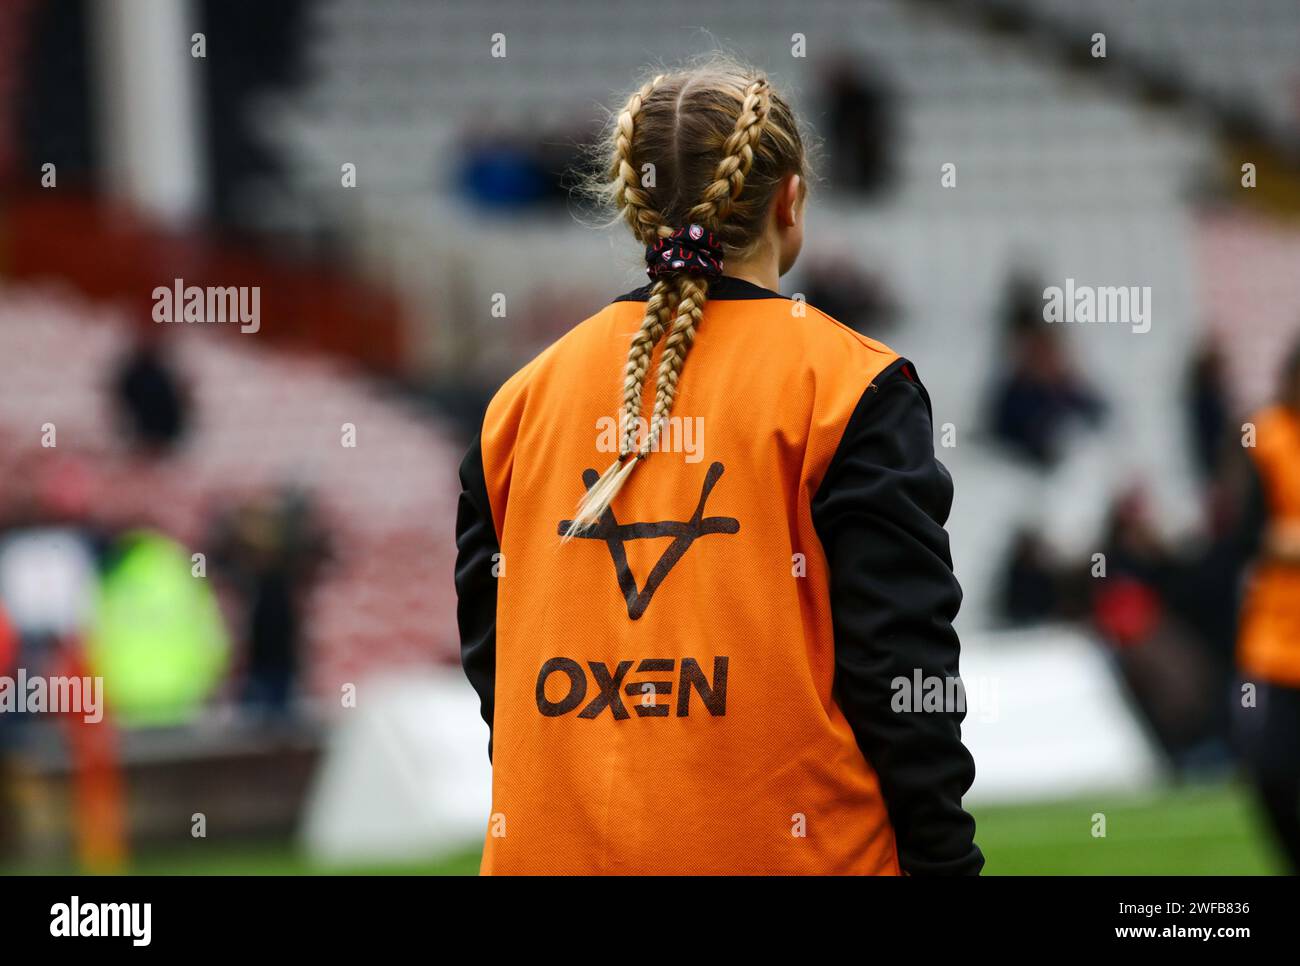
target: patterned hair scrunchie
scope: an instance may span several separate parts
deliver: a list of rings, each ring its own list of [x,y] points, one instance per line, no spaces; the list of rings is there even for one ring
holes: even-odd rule
[[[648,276],[652,279],[668,274],[680,272],[712,278],[721,277],[723,269],[723,257],[722,246],[714,234],[697,224],[691,224],[647,246],[645,254]]]

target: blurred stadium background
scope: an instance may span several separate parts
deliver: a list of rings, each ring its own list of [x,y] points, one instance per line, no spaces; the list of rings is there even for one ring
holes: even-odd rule
[[[769,70],[822,141],[804,256],[784,286],[918,362],[958,494],[949,529],[966,600],[959,620],[971,706],[966,732],[980,772],[971,796],[990,873],[1256,873],[1279,869],[1228,742],[1234,585],[1221,571],[1223,442],[1272,391],[1281,355],[1300,330],[1300,11],[1295,0],[811,0],[807,2],[436,0],[9,0],[0,18],[0,674],[102,673],[109,711],[101,726],[58,715],[0,715],[0,869],[5,871],[300,872],[344,870],[472,872],[488,808],[487,735],[457,664],[452,538],[459,456],[495,386],[558,334],[638,282],[639,254],[618,231],[597,230],[570,197],[571,173],[611,103],[645,67],[722,47]],[[1064,282],[1151,287],[1152,328],[1041,326],[1042,288]],[[154,290],[190,285],[259,288],[261,327],[153,322]],[[570,252],[563,278],[539,254],[541,244]],[[1106,553],[1107,578],[1092,577],[1093,553]]]

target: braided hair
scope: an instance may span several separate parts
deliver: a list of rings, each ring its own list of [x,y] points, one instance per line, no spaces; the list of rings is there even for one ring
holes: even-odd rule
[[[791,174],[806,175],[806,155],[790,109],[760,73],[718,58],[705,65],[669,74],[657,74],[632,93],[614,119],[606,142],[609,160],[599,191],[642,245],[652,246],[687,225],[698,226],[718,239],[727,257],[747,258],[761,242],[765,218],[782,179]],[[633,335],[622,377],[620,454],[583,496],[564,539],[595,526],[638,464],[655,449],[671,414],[684,366],[702,320],[709,293],[709,277],[683,271],[655,272],[640,329]],[[666,340],[655,375],[653,403],[647,432],[641,433],[643,409],[653,355],[661,340]],[[649,186],[641,180],[643,165],[653,165],[655,176]]]

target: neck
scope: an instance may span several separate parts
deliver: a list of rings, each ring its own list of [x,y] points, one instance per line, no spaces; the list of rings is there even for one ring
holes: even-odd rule
[[[779,264],[774,254],[769,257],[758,256],[739,262],[728,260],[725,267],[725,275],[743,280],[774,292],[779,291]]]

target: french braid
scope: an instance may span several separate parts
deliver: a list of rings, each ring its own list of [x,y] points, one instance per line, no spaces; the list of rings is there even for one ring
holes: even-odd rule
[[[765,78],[759,78],[749,86],[734,131],[724,145],[724,153],[713,180],[705,190],[703,200],[689,211],[688,220],[714,230],[726,221],[734,201],[741,193],[754,159],[754,146],[760,138],[769,108],[769,88]],[[669,333],[658,371],[655,402],[650,431],[641,454],[646,455],[657,442],[671,412],[685,359],[694,341],[708,295],[708,281],[684,274],[676,277],[678,296],[678,308]]]
[[[727,65],[676,75],[657,75],[632,94],[615,119],[610,140],[609,192],[619,216],[643,245],[669,235],[681,224],[698,224],[721,235],[734,251],[750,245],[781,175],[804,172],[803,146],[787,107],[780,101],[781,118],[764,158],[766,170],[761,188],[746,194],[746,186],[768,129],[774,98],[766,78]],[[707,278],[680,273],[658,278],[650,288],[641,327],[632,339],[623,375],[619,456],[583,495],[565,539],[596,525],[637,465],[655,449],[671,414],[685,361],[694,342],[710,291]],[[731,89],[733,120],[725,138],[720,130],[717,161],[693,204],[684,211],[673,204],[668,211],[656,204],[653,189],[647,190],[641,183],[636,161],[647,156],[642,116],[652,102],[657,137],[650,138],[669,158],[681,156],[686,125],[702,123],[695,117],[686,118],[683,101],[693,93],[705,99],[711,119],[722,114]],[[653,353],[667,333],[656,374],[655,392],[648,433],[636,442]],[[748,199],[742,225],[730,221],[742,198]],[[679,194],[684,174],[677,169]]]

